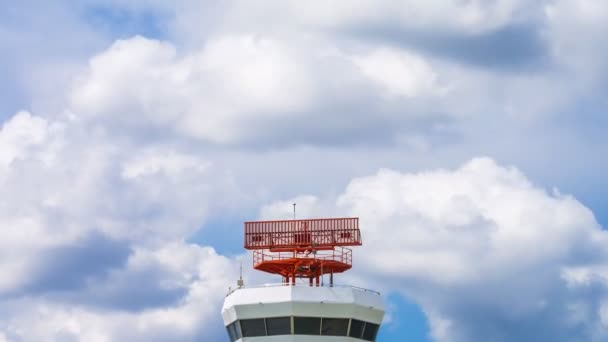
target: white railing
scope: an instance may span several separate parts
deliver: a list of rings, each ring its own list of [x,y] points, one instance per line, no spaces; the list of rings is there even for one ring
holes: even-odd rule
[[[290,286],[303,287],[311,287],[309,283],[298,283],[294,284],[284,283],[266,283],[268,284],[254,285],[245,286],[234,288],[235,289],[230,288],[228,294],[225,296],[228,296],[236,291],[240,289],[262,288],[273,287],[286,287]],[[351,285],[335,285],[337,284],[330,285],[321,285],[318,287],[349,288],[364,292],[373,293],[371,294],[381,295],[381,293],[377,291]],[[313,287],[317,286],[312,286]]]

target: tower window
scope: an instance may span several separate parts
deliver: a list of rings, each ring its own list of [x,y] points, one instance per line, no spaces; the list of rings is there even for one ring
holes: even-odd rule
[[[365,329],[363,335],[363,339],[369,341],[375,341],[376,336],[379,328],[379,325],[367,322],[365,324]]]
[[[363,334],[363,330],[364,328],[365,322],[359,320],[353,319],[352,318],[349,336],[351,337],[358,338],[362,338]]]
[[[239,321],[235,321],[226,327],[231,341],[233,342],[241,338],[241,333]]]
[[[348,326],[349,320],[340,318],[322,318],[322,325],[321,334],[331,336],[347,336]]]
[[[226,328],[231,342],[234,342],[244,337],[276,336],[279,335],[307,335],[340,336],[348,336],[356,339],[375,342],[379,329],[380,325],[355,319],[341,318],[299,317],[286,317],[275,317],[239,320],[229,324]]]
[[[321,318],[315,317],[294,317],[294,333],[297,335],[320,335],[321,327]]]
[[[260,318],[261,319],[250,319],[240,320],[241,324],[242,334],[243,337],[249,337],[266,336],[266,329],[264,319]]]
[[[291,317],[276,317],[274,318],[266,318],[266,324],[268,336],[279,335],[291,335]]]

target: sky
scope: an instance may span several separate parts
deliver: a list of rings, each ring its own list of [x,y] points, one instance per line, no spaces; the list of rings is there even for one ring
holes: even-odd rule
[[[235,285],[242,262],[246,284],[277,281],[251,269],[251,257],[242,248],[242,221],[289,218],[295,201],[299,217],[360,216],[363,245],[354,251],[354,267],[335,281],[382,291],[387,313],[377,341],[465,342],[508,341],[604,341],[608,340],[608,202],[606,114],[608,2],[600,0],[415,0],[257,1],[60,0],[10,2],[0,12],[0,341],[227,341],[219,309],[229,286]]]

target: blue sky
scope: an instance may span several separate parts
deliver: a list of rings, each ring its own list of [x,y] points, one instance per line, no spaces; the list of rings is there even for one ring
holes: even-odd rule
[[[226,338],[219,313],[225,290],[235,282],[240,264],[252,262],[241,246],[242,221],[263,218],[286,218],[297,201],[300,216],[360,216],[365,244],[355,251],[355,266],[340,282],[379,289],[386,297],[387,317],[378,341],[602,341],[608,339],[608,254],[606,178],[606,77],[608,70],[604,33],[608,27],[608,5],[599,0],[395,1],[336,1],[331,4],[290,1],[163,1],[63,0],[46,3],[23,1],[2,7],[0,15],[0,220],[5,228],[0,235],[0,341],[219,341]],[[248,269],[247,282],[273,281]]]

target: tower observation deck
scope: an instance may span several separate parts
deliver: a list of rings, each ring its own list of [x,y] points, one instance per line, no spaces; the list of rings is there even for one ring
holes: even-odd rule
[[[250,221],[244,223],[244,248],[253,251],[253,269],[280,276],[282,283],[257,286],[245,286],[241,279],[236,289],[230,291],[225,300],[222,314],[231,342],[250,341],[254,342],[281,341],[375,341],[384,313],[382,298],[378,292],[353,286],[334,285],[334,275],[345,272],[354,266],[351,247],[363,245],[358,218],[325,218],[321,219],[310,219],[267,221]],[[323,275],[329,275],[329,285],[324,285]]]

